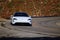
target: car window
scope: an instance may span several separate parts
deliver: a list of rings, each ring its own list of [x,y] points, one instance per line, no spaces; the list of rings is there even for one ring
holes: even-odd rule
[[[19,16],[28,17],[28,14],[26,13],[22,13],[18,12],[20,13],[15,13],[14,16]]]

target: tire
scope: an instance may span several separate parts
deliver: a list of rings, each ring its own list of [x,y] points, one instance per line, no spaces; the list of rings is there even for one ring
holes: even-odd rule
[[[29,24],[29,26],[32,26],[32,24]]]
[[[12,25],[16,25],[11,23],[10,23]]]

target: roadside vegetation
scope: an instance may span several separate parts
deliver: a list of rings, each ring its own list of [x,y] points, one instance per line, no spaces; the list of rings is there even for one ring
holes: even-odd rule
[[[11,15],[15,12],[21,11],[29,13],[29,15],[34,16],[60,16],[60,0],[0,0],[0,16],[4,18],[9,18],[10,16]]]

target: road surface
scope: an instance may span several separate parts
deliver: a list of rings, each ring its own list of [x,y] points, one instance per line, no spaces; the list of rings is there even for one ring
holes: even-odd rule
[[[10,22],[12,20],[7,20],[5,23],[5,28],[12,30],[16,30],[17,31],[16,35],[19,37],[55,37],[60,36],[60,30],[59,32],[60,28],[60,17],[43,17],[41,18],[33,18],[32,21],[32,26],[27,26],[21,25],[23,26],[19,25],[11,25]],[[19,33],[18,34],[18,32],[19,32]],[[15,36],[15,35],[14,34],[14,36]]]

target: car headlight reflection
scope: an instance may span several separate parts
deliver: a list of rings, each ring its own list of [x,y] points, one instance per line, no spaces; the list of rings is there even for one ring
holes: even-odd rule
[[[30,20],[32,19],[27,19]]]
[[[13,20],[18,20],[15,18],[13,18]]]

